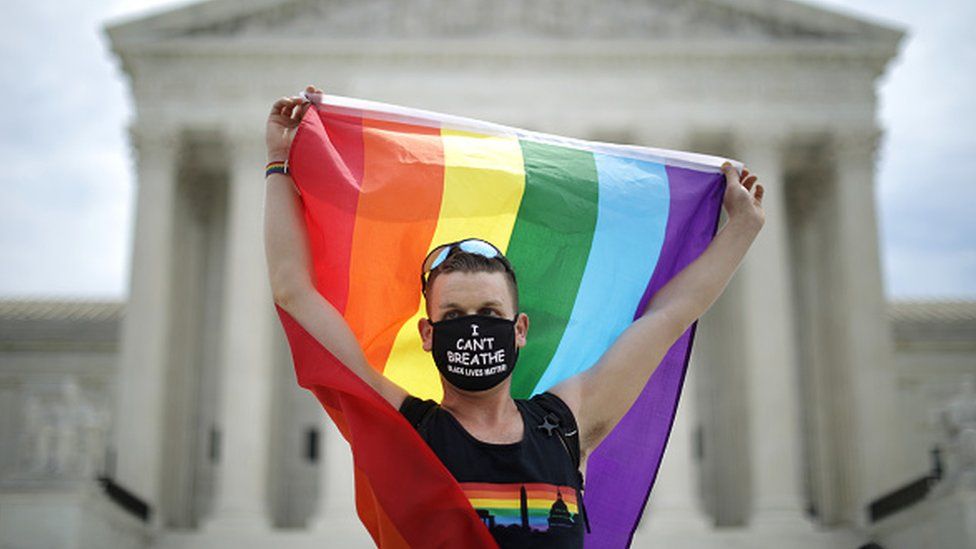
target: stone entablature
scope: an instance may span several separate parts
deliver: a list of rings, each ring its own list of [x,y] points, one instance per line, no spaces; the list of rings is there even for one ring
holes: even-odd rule
[[[53,300],[0,300],[0,352],[6,351],[45,350],[61,349],[72,350],[95,349],[114,351],[118,343],[118,331],[124,310],[124,303],[116,301]]]
[[[207,2],[108,28],[107,35],[131,79],[141,133],[164,130],[176,120],[191,120],[198,128],[219,128],[241,142],[261,131],[254,111],[271,97],[295,92],[314,80],[331,92],[482,118],[536,130],[587,137],[606,129],[633,126],[636,120],[656,120],[655,128],[631,127],[628,131],[640,141],[671,149],[683,145],[661,135],[661,128],[683,127],[706,133],[740,128],[745,121],[756,131],[783,134],[803,133],[844,134],[875,131],[874,81],[897,51],[902,31],[796,4],[775,1],[669,0],[590,2],[502,2],[286,1],[254,0],[246,2]],[[554,128],[549,120],[576,104],[588,113]],[[512,104],[535,103],[537,112],[512,111]],[[498,73],[506,75],[505,95],[496,94]],[[616,74],[611,90],[600,84],[609,70]],[[587,82],[587,86],[562,87],[564,81]],[[546,67],[545,83],[537,79],[539,66]],[[443,102],[451,93],[464,103]]]
[[[944,350],[949,348],[976,352],[976,302],[964,300],[907,300],[894,302],[890,305],[888,315],[891,322],[896,348],[908,350],[913,349],[917,350],[932,345]]]
[[[258,0],[232,2],[227,0],[197,4],[129,24],[116,25],[120,38],[126,35],[138,40],[183,37],[245,37],[250,41],[294,37],[299,34],[339,38],[423,39],[454,38],[469,40],[483,37],[524,39],[675,40],[696,40],[710,41],[791,40],[839,42],[897,41],[898,32],[871,22],[794,3],[771,0],[665,0],[585,2],[577,0],[516,0],[503,3],[483,0],[431,0],[407,2],[392,0],[294,0],[290,1]]]

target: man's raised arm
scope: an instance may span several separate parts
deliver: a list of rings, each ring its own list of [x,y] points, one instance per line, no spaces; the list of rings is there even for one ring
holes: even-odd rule
[[[710,307],[726,287],[764,223],[764,214],[761,203],[764,189],[748,171],[743,169],[742,178],[729,164],[722,166],[727,180],[723,204],[729,219],[703,253],[656,293],[639,319],[626,329],[593,367],[554,386],[550,391],[562,398],[576,415],[580,430],[582,451],[585,456],[596,447],[617,424],[637,399],[650,377],[670,348],[686,329]]]
[[[308,332],[342,363],[367,383],[395,408],[399,407],[408,393],[371,367],[352,331],[342,316],[314,287],[311,277],[311,262],[300,196],[289,174],[274,173],[267,178],[264,223],[265,246],[272,292],[275,303],[287,312]],[[269,162],[286,160],[294,133],[309,103],[298,96],[282,98],[275,102],[269,114],[266,137]],[[311,86],[305,91],[322,93]]]

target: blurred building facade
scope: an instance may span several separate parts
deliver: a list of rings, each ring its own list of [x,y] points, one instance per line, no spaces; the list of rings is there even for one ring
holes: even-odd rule
[[[108,438],[112,426],[119,387],[119,332],[126,316],[123,303],[0,300],[0,461],[0,541],[10,547],[83,547],[224,546],[241,540],[202,526],[209,510],[186,503],[196,522],[176,523],[182,512],[164,516],[157,502],[144,522],[123,502],[112,501],[94,479],[112,473],[117,449]],[[705,467],[710,449],[701,440],[706,420],[694,389],[703,375],[701,358],[693,358],[689,391],[682,401],[662,469],[636,537],[635,547],[666,545],[712,547],[738,543],[753,547],[786,543],[822,547],[854,547],[868,539],[897,541],[884,547],[948,546],[946,531],[929,531],[933,505],[944,515],[959,507],[957,499],[972,491],[972,478],[955,479],[947,472],[929,496],[884,519],[857,526],[845,522],[827,523],[811,509],[811,494],[802,492],[804,530],[758,529],[750,523],[720,526],[717,514],[709,509],[707,493],[722,489],[711,486]],[[904,451],[913,462],[906,483],[929,472],[931,450],[940,450],[946,468],[962,471],[966,454],[952,450],[954,415],[972,431],[976,364],[976,301],[902,301],[889,304],[885,320],[894,341],[893,361],[887,366],[896,386],[897,415],[889,421],[901,427]],[[348,448],[325,418],[320,420],[312,403],[306,416],[279,416],[275,428],[286,440],[267,476],[266,522],[259,533],[244,530],[258,546],[271,541],[293,547],[318,546],[335,539],[338,546],[371,546],[352,509]],[[276,395],[278,408],[311,402],[301,390],[290,386]],[[214,487],[190,487],[201,500],[212,500]],[[811,480],[799,470],[798,482],[805,487]],[[733,470],[719,468],[716,477],[737,473]]]
[[[670,540],[685,546],[851,546],[874,538],[897,545],[908,541],[928,519],[869,512],[869,504],[929,471],[932,446],[960,448],[967,423],[932,419],[976,366],[974,305],[965,303],[885,304],[881,279],[875,209],[876,83],[899,50],[900,30],[782,0],[615,0],[597,3],[568,0],[491,2],[431,0],[397,1],[216,0],[114,25],[107,32],[130,84],[137,114],[131,128],[138,192],[130,300],[104,357],[99,392],[64,364],[55,394],[71,421],[98,425],[110,451],[86,466],[108,477],[112,500],[82,481],[67,507],[105,527],[94,533],[118,544],[191,547],[291,545],[371,545],[354,513],[349,450],[311,396],[297,388],[269,295],[261,237],[263,126],[271,101],[314,82],[333,93],[449,112],[557,134],[718,154],[742,159],[767,185],[767,224],[741,270],[700,325],[689,378],[661,473],[634,543],[638,547]],[[21,396],[2,401],[16,412],[3,424],[26,440],[40,440],[46,404]],[[0,373],[23,360],[42,361],[46,350],[7,352]],[[4,499],[21,489],[22,481],[4,481]]]

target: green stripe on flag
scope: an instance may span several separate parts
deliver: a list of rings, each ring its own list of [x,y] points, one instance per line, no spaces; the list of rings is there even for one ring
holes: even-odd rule
[[[593,155],[588,152],[522,140],[520,144],[523,152],[526,179],[525,190],[506,255],[514,267],[518,280],[520,296],[520,310],[530,317],[528,344],[521,350],[513,376],[511,393],[514,398],[528,398],[553,357],[572,311],[589,252],[595,228],[598,208],[598,177]]]

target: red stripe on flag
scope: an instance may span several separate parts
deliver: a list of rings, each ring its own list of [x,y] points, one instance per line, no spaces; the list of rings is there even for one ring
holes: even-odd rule
[[[330,413],[338,410],[342,416],[337,422],[351,446],[356,470],[357,512],[380,548],[396,547],[497,547],[496,543],[450,473],[402,415],[368,385],[341,363],[280,307],[276,307],[290,345],[299,385],[313,392]]]
[[[302,194],[311,255],[314,259],[313,280],[318,291],[340,312],[345,311],[349,287],[349,267],[356,213],[362,187],[364,156],[362,118],[325,112],[309,108],[294,138],[289,158],[318,159],[316,162],[290,162],[290,168],[295,182]]]

